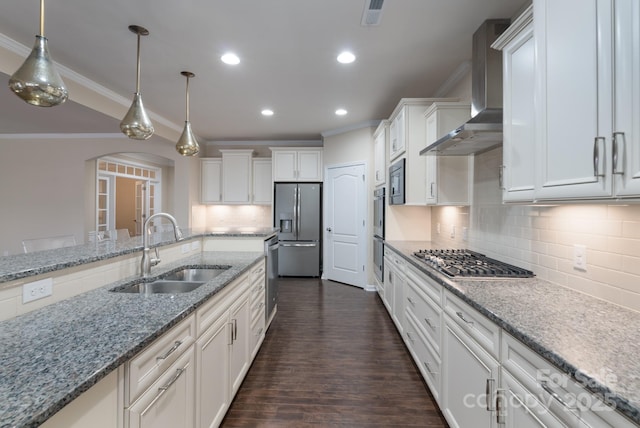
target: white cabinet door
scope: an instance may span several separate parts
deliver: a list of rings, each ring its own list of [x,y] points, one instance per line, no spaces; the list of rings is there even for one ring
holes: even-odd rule
[[[529,391],[521,385],[506,371],[502,369],[501,378],[501,386],[499,394],[499,406],[505,428],[566,428],[568,426],[553,415],[546,407],[541,404],[533,393]]]
[[[253,175],[252,173],[253,180],[253,191],[252,204],[261,204],[268,205],[272,203],[273,190],[272,173],[272,163],[271,159],[253,159]]]
[[[393,266],[391,261],[385,256],[384,261],[384,295],[383,302],[389,314],[391,315],[393,311],[394,282],[396,276],[396,272]]]
[[[444,318],[442,369],[442,404],[441,408],[447,421],[452,428],[488,428],[497,426],[497,417],[495,409],[495,394],[498,383],[499,369],[499,364],[451,319],[447,314]]]
[[[620,196],[635,196],[640,195],[640,3],[636,0],[616,0],[615,5],[615,93],[614,145],[615,150],[614,169],[616,194]]]
[[[229,326],[228,313],[226,312],[201,335],[196,345],[197,360],[198,364],[197,368],[196,387],[197,395],[196,416],[200,428],[206,428],[217,427],[223,419],[230,404],[229,365],[229,349],[231,337],[231,330]]]
[[[279,150],[277,151],[273,151],[272,159],[273,163],[273,181],[295,181],[296,177],[297,159],[297,152],[294,150]]]
[[[440,156],[430,153],[426,157],[426,205],[466,205],[470,204],[473,175],[473,156]],[[470,117],[471,108],[470,104],[455,102],[435,102],[424,112],[425,134],[425,146],[429,145],[467,121]]]
[[[390,126],[390,140],[389,155],[390,161],[392,161],[405,152],[406,143],[405,126],[405,110],[403,107],[392,120]]]
[[[223,199],[224,203],[233,204],[250,204],[251,187],[252,181],[251,174],[252,170],[251,165],[252,150],[219,150],[222,152],[223,180]]]
[[[598,197],[609,197],[612,193],[611,165],[612,103],[612,0],[534,0],[534,26],[539,84],[537,89],[540,102],[540,112],[536,135],[539,150],[537,166],[539,172],[536,195],[540,199],[568,199]]]
[[[307,151],[299,151],[297,155],[298,159],[297,165],[298,165],[297,181],[311,181],[309,182],[322,181],[323,176],[322,169],[322,150],[309,150]]]
[[[180,358],[126,411],[129,422],[129,428],[169,428],[194,426],[194,416],[195,396],[194,379],[195,362],[193,348],[189,348]]]
[[[203,159],[201,162],[201,203],[220,203],[222,200],[222,158],[212,158],[210,159]]]
[[[383,185],[386,181],[386,151],[389,129],[389,122],[386,120],[382,120],[374,134],[374,150],[375,186]]]
[[[231,398],[233,398],[238,390],[248,370],[249,366],[250,320],[249,293],[247,292],[241,295],[235,305],[231,308],[230,313],[231,343],[229,358],[229,379],[231,390]]]
[[[508,202],[534,201],[535,183],[536,148],[535,129],[535,51],[533,33],[533,10],[531,6],[522,14],[496,42],[503,53],[503,97],[504,111],[502,186],[503,201]]]

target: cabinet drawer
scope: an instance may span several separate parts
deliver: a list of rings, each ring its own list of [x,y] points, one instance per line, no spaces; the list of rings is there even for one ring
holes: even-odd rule
[[[125,366],[128,383],[128,390],[125,394],[125,400],[127,405],[133,402],[173,363],[174,363],[183,352],[191,347],[195,340],[196,335],[195,320],[193,316],[189,316],[146,348],[140,353],[129,361]]]
[[[216,294],[197,310],[195,315],[197,328],[197,334],[200,335],[220,317],[237,299],[249,285],[248,282],[248,274],[245,273]]]
[[[405,305],[407,312],[411,314],[417,322],[418,327],[420,328],[431,345],[434,349],[437,355],[440,355],[441,333],[441,316],[442,312],[440,307],[429,297],[416,287],[418,286],[409,278],[408,285],[405,290]]]
[[[250,336],[250,346],[252,357],[257,353],[257,348],[261,342],[264,338],[265,332],[265,312],[264,307],[258,313],[255,319],[252,320]]]
[[[448,291],[445,291],[444,298],[444,310],[461,328],[474,338],[476,342],[492,355],[495,359],[499,359],[500,347],[500,329],[497,325]]]
[[[437,354],[425,339],[420,332],[415,319],[412,314],[408,314],[406,322],[405,337],[410,351],[423,377],[427,383],[434,397],[438,403],[440,402],[441,380],[441,361]]]
[[[567,423],[572,423],[577,418],[581,419],[588,427],[599,427],[623,428],[637,426],[583,387],[589,381],[583,378],[577,373],[577,380],[562,372],[511,335],[504,332],[501,353],[503,368],[543,403],[548,404],[550,412]]]
[[[407,264],[406,274],[407,278],[414,282],[418,288],[426,294],[439,306],[441,306],[442,302],[443,287],[434,280],[430,278],[411,265]]]
[[[264,282],[266,269],[265,266],[265,261],[263,257],[262,261],[258,262],[256,265],[251,268],[250,273],[250,281],[252,285],[253,285],[260,281]]]
[[[250,315],[252,322],[258,317],[262,314],[263,319],[264,317],[264,311],[266,303],[265,302],[265,296],[264,291],[259,296],[262,297],[251,302],[250,311]]]

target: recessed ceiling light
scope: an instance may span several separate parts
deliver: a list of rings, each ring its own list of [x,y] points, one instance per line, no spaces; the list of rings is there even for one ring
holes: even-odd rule
[[[262,115],[265,116],[272,116],[274,115],[274,111],[270,109],[263,109],[261,112]]]
[[[340,108],[341,109],[337,109],[335,112],[336,115],[343,116],[347,114],[347,110]]]
[[[227,53],[223,55],[222,55],[221,59],[225,64],[232,65],[236,65],[240,63],[240,59],[239,58],[236,54],[232,53]]]
[[[345,52],[340,53],[337,58],[337,61],[344,64],[348,64],[354,62],[356,58],[354,54],[353,53],[348,51],[343,51]]]

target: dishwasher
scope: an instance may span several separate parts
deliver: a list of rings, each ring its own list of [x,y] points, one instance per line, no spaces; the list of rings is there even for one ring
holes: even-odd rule
[[[265,241],[266,269],[265,309],[265,320],[267,327],[277,303],[278,293],[278,247],[279,249],[278,234]]]

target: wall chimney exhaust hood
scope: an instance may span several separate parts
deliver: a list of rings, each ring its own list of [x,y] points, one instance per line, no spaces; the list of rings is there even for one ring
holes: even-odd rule
[[[471,119],[424,149],[420,151],[420,155],[445,155],[462,156],[479,153],[492,149],[502,143],[503,116],[502,111],[503,100],[502,95],[502,53],[490,47],[493,42],[506,30],[510,23],[510,19],[491,19],[484,22],[473,35],[472,64],[472,90]]]

